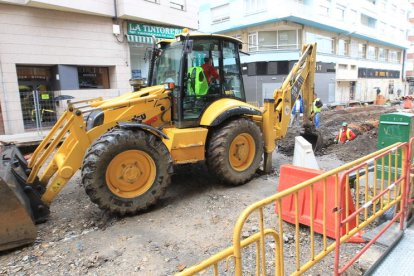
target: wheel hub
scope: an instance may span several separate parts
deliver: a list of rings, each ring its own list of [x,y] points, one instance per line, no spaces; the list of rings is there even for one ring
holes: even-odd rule
[[[230,164],[234,170],[239,171],[243,171],[247,169],[252,163],[255,155],[255,142],[253,138],[250,134],[246,133],[241,133],[235,137],[230,146],[229,151],[229,158]]]
[[[138,177],[142,175],[142,173],[137,165],[136,161],[134,164],[130,164],[124,167],[121,177],[121,179],[123,179],[129,183],[132,184],[136,181],[137,181]]]
[[[129,150],[118,154],[112,159],[107,168],[106,173],[106,179],[107,185],[111,192],[120,197],[125,198],[132,198],[141,195],[150,189],[155,180],[156,174],[156,168],[155,163],[151,156],[145,152],[140,150]]]

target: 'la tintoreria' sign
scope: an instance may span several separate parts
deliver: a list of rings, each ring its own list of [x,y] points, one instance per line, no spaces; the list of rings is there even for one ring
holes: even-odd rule
[[[129,22],[128,25],[128,35],[154,36],[158,38],[175,38],[175,35],[181,33],[182,29],[151,25],[140,23],[135,23]]]

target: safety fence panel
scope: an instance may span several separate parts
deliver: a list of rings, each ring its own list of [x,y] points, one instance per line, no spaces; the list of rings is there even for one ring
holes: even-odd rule
[[[54,91],[41,91],[36,89],[27,91],[21,90],[20,93],[20,102],[24,125],[25,131],[40,131],[51,128],[57,120],[56,106],[56,102],[54,99]]]
[[[336,223],[336,241],[334,275],[338,275],[344,272],[360,258],[363,253],[367,251],[370,246],[376,242],[381,235],[392,226],[394,222],[398,221],[400,231],[404,230],[406,189],[408,188],[407,175],[409,145],[406,143],[399,145],[379,154],[352,168],[345,171],[341,176],[339,184],[339,202],[345,202],[345,208],[340,208],[336,214],[337,218]],[[341,245],[363,229],[367,229],[377,226],[382,219],[385,224],[380,232],[373,238],[350,260],[346,260],[341,263]],[[349,211],[351,207],[348,203],[350,195],[349,190],[355,191],[352,193],[354,205],[352,212]]]
[[[316,174],[304,181],[300,178],[280,177],[279,192],[247,207],[238,218],[233,233],[233,245],[202,262],[176,275],[192,275],[202,272],[212,271],[216,275],[299,275],[305,272],[316,274],[331,274],[334,268],[336,254],[331,253],[339,246],[349,240],[356,242],[361,241],[357,234],[363,228],[393,206],[401,206],[406,175],[406,156],[408,148],[407,143],[398,143],[327,172],[315,172],[298,169],[300,174]],[[379,183],[372,188],[367,185],[373,174],[381,177]],[[254,233],[245,240],[245,233]],[[295,176],[295,173],[289,172],[288,176]],[[360,250],[360,245],[354,249]],[[254,251],[250,246],[255,245]],[[375,165],[382,165],[378,169]]]

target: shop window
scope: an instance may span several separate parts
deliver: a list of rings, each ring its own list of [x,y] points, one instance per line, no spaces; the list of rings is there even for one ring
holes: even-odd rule
[[[79,88],[82,89],[108,89],[110,88],[109,79],[109,69],[106,67],[78,67]]]
[[[256,73],[256,75],[267,75],[267,62],[257,62]]]
[[[287,75],[288,74],[290,70],[289,66],[289,62],[287,61],[278,61],[277,68],[278,75],[279,74],[284,75]]]

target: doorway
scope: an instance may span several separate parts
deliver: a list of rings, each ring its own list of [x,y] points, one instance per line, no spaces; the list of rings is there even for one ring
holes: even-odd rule
[[[54,98],[54,94],[51,90],[51,81],[52,71],[51,67],[41,66],[17,66],[17,72],[21,106],[25,130],[38,130],[44,127],[52,127],[56,121],[56,110],[53,98]]]

